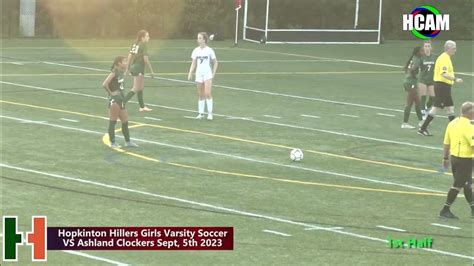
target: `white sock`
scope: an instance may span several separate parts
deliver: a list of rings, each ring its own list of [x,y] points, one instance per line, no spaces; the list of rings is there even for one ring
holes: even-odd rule
[[[204,113],[205,105],[205,100],[199,100],[198,103],[198,110],[199,114],[203,114]]]
[[[210,99],[206,99],[206,101],[208,113],[211,113],[212,115],[213,111],[213,100],[212,98]]]

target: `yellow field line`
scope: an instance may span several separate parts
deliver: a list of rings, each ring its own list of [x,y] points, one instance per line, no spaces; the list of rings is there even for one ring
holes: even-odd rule
[[[113,148],[115,151],[138,158],[144,160],[157,163],[162,163],[168,165],[211,173],[232,176],[252,178],[276,181],[280,182],[296,184],[303,185],[307,185],[325,187],[343,189],[377,192],[400,194],[414,195],[429,196],[440,196],[444,197],[446,194],[427,192],[418,192],[402,191],[383,189],[370,188],[364,187],[344,185],[340,185],[328,183],[323,183],[306,181],[294,180],[282,178],[269,177],[265,176],[233,172],[211,169],[195,166],[178,163],[166,162],[161,161],[157,159],[119,148]],[[102,140],[104,145],[111,146],[108,138],[108,134],[104,134]],[[136,127],[141,127],[147,125],[136,125]],[[119,129],[115,131],[121,131]]]
[[[338,74],[388,74],[395,73],[400,74],[400,71],[334,71],[330,72],[326,71],[322,71],[320,72],[220,72],[216,75],[294,75],[315,75]],[[30,77],[39,76],[102,76],[105,74],[93,73],[35,73],[27,74],[23,73],[21,74],[0,74],[0,76],[5,77],[17,77],[32,76]],[[157,75],[162,76],[167,76],[186,75],[189,74],[184,72],[170,73],[162,73],[158,72]]]
[[[278,148],[286,149],[290,150],[294,148],[286,145],[275,144],[229,136],[210,133],[192,130],[178,128],[166,126],[128,121],[133,124],[137,124],[150,127],[163,129],[186,133],[206,136],[247,143]],[[309,149],[303,151],[310,153],[334,157],[336,158],[356,161],[379,165],[386,166],[408,170],[411,170],[429,173],[438,173],[438,171],[430,169],[409,166],[385,162],[373,160],[363,159],[355,157],[342,155],[326,152],[317,151]],[[95,118],[107,120],[109,118],[105,117],[66,110],[40,106],[27,104],[8,101],[0,100],[0,102],[9,104],[53,111],[57,112],[66,113]],[[452,175],[446,172],[445,175]]]

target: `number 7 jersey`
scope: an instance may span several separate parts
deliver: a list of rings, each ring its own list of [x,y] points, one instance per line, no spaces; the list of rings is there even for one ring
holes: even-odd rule
[[[197,66],[196,71],[196,75],[202,75],[211,74],[212,72],[211,66],[212,60],[216,60],[216,56],[213,49],[209,47],[206,46],[205,48],[198,47],[193,50],[191,57],[193,60],[196,59],[196,64]]]

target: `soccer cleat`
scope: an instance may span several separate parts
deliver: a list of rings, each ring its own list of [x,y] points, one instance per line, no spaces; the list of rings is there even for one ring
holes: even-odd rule
[[[139,112],[148,112],[152,111],[152,109],[145,106],[146,107],[140,108],[139,107]]]
[[[194,118],[197,119],[201,119],[205,116],[203,114],[199,114]]]
[[[452,213],[449,209],[446,210],[442,209],[440,213],[440,217],[444,218],[453,219],[460,219]]]
[[[112,142],[110,145],[111,148],[121,148],[121,146],[115,142]]]
[[[403,123],[401,126],[402,129],[414,129],[415,127],[410,125],[407,123]]]
[[[125,147],[130,148],[135,148],[139,147],[136,143],[129,141],[130,142],[126,142]]]
[[[427,131],[429,130],[422,130],[421,127],[418,131],[418,134],[422,136],[434,136]]]
[[[211,113],[209,113],[207,117],[207,120],[213,120],[213,114]]]

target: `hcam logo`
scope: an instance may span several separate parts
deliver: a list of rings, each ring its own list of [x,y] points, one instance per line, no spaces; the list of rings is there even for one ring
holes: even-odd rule
[[[424,40],[428,40],[435,37],[443,30],[449,30],[449,15],[446,14],[442,15],[440,13],[437,9],[431,6],[426,5],[415,8],[410,14],[403,14],[403,31],[411,31],[413,35],[419,38]]]
[[[32,245],[32,261],[47,261],[47,255],[46,251],[47,247],[47,238],[46,234],[47,228],[47,216],[32,216],[32,231],[26,233],[26,242],[23,238],[23,232],[17,231],[18,227],[18,216],[3,216],[3,261],[18,261],[18,246],[25,245]]]

